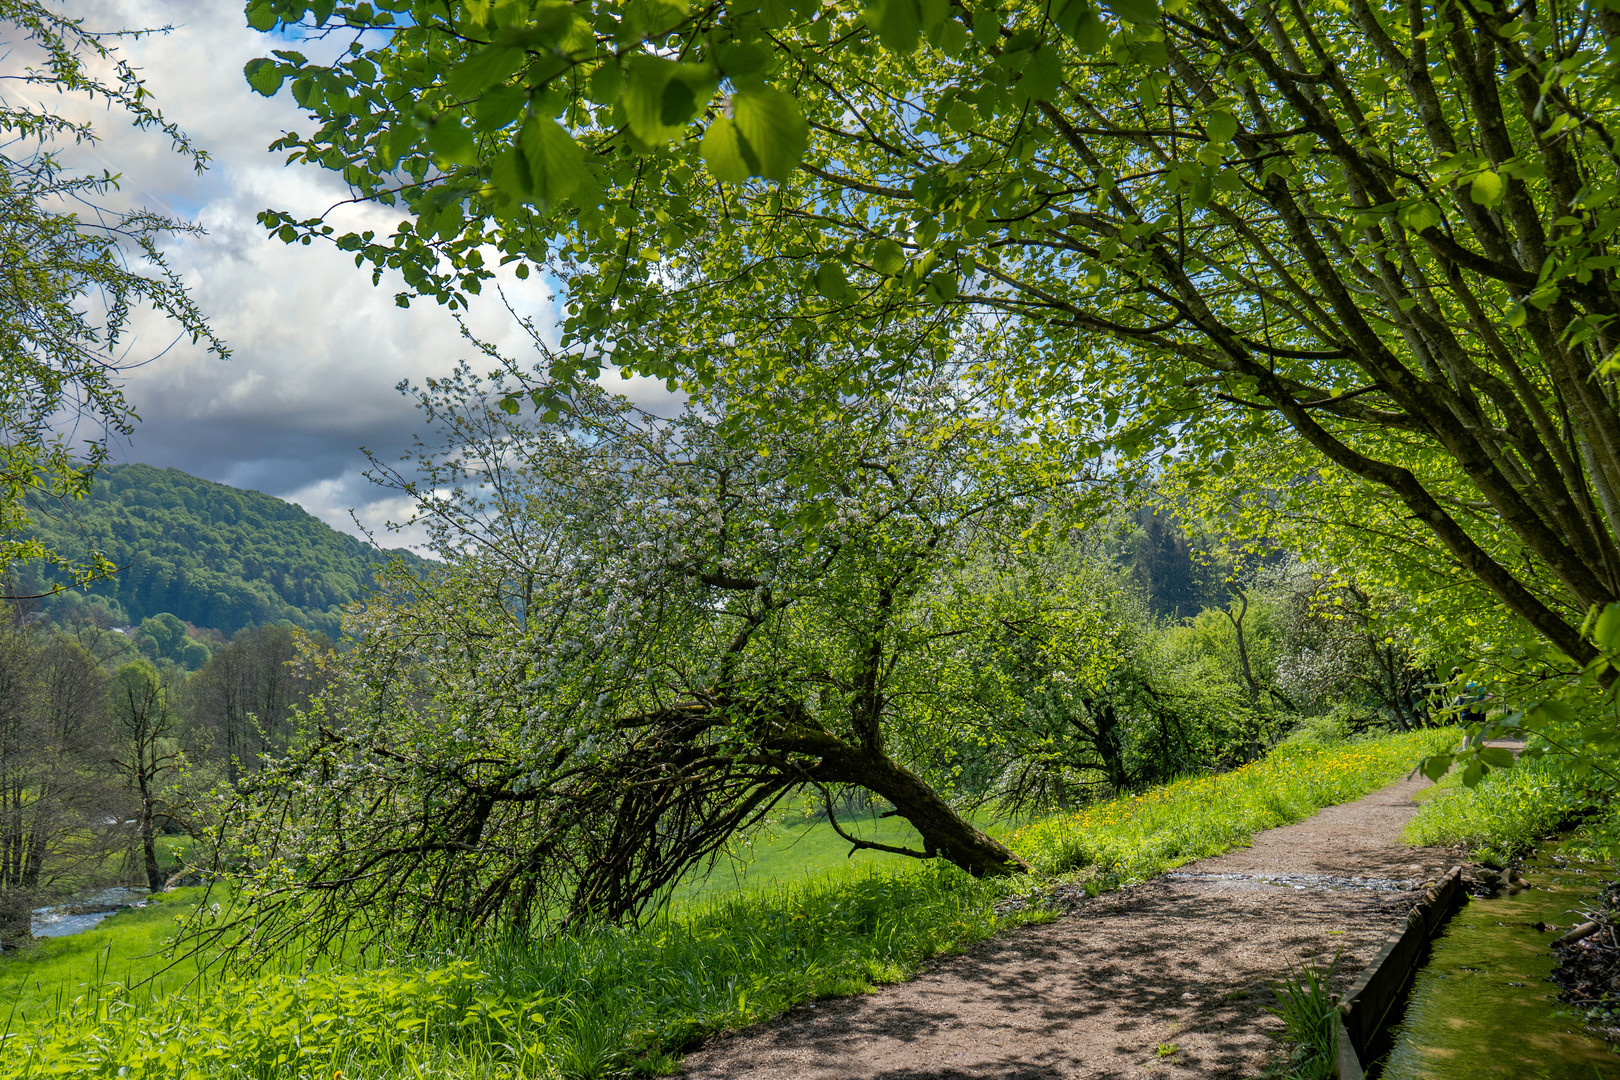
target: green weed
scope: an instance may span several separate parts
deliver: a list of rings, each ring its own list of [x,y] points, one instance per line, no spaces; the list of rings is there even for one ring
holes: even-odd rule
[[[1472,789],[1461,784],[1461,771],[1453,771],[1420,796],[1423,806],[1402,834],[1408,843],[1420,846],[1455,846],[1467,848],[1475,859],[1501,867],[1514,857],[1534,847],[1588,802],[1580,786],[1555,757],[1522,760],[1511,768],[1492,771]]]
[[[1336,955],[1326,966],[1307,961],[1298,971],[1290,970],[1289,979],[1273,985],[1278,1004],[1267,1010],[1282,1019],[1285,1027],[1280,1039],[1291,1047],[1284,1075],[1290,1080],[1326,1080],[1336,1074],[1336,1005],[1330,993],[1330,978],[1340,956]]]
[[[1352,800],[1410,773],[1422,757],[1454,746],[1459,734],[1451,728],[1323,746],[1313,741],[1286,742],[1263,760],[1223,774],[1190,777],[1144,793],[1096,803],[1076,813],[1038,822],[1008,835],[1005,840],[1044,874],[1062,874],[1081,870],[1112,885],[1139,880],[1190,861],[1215,855],[1247,842],[1255,832],[1304,819],[1324,807]]]
[[[109,985],[55,1024],[10,1032],[0,1043],[0,1077],[248,1078],[329,1077],[338,1069],[347,1080],[404,1075],[428,1077],[593,1077],[670,1073],[676,1054],[711,1032],[754,1023],[809,998],[860,992],[910,976],[922,962],[1018,922],[1050,917],[1039,913],[997,917],[992,905],[1009,885],[975,880],[950,867],[924,865],[851,879],[782,885],[735,894],[661,918],[641,928],[603,928],[534,941],[509,941],[450,958],[442,952],[390,967],[242,980],[153,1002],[131,1000]]]

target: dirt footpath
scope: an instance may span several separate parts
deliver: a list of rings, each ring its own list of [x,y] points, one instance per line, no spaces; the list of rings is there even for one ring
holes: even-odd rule
[[[1423,882],[1435,879],[1454,859],[1444,849],[1413,849],[1400,843],[1401,828],[1417,810],[1411,794],[1429,783],[1419,777],[1322,812],[1307,821],[1259,834],[1252,846],[1188,866],[1133,888],[1088,901],[1052,924],[1019,928],[938,963],[912,981],[866,996],[802,1005],[776,1021],[712,1042],[688,1058],[685,1077],[736,1080],[923,1080],[1187,1077],[1253,1077],[1273,1052],[1270,982],[1307,957],[1326,959],[1343,949],[1334,990],[1342,991],[1405,918]]]

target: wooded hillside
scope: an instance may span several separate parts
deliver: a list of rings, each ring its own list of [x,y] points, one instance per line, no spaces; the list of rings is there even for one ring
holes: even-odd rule
[[[41,536],[55,550],[83,559],[97,549],[121,570],[89,589],[90,598],[104,598],[114,619],[132,624],[165,611],[229,637],[243,627],[283,620],[337,637],[341,606],[358,599],[378,568],[395,556],[417,565],[426,565],[408,550],[381,552],[358,539],[335,530],[297,506],[271,496],[202,479],[178,470],[134,464],[99,469],[87,498],[70,504],[51,504],[32,515]],[[53,582],[39,566],[20,568],[19,593],[45,593]],[[45,602],[48,611],[76,603],[81,594],[71,592]]]

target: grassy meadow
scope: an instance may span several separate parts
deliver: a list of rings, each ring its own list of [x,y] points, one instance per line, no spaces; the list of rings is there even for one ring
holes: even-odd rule
[[[149,975],[160,961],[151,958],[188,896],[116,916],[101,929],[0,960],[0,1008],[14,1011],[0,1043],[0,1077],[247,1078],[582,1078],[673,1073],[681,1053],[710,1033],[758,1022],[808,999],[861,992],[912,976],[929,958],[955,951],[1017,923],[1050,918],[1039,906],[997,915],[995,901],[1054,879],[1082,879],[1096,892],[1244,843],[1255,831],[1304,818],[1323,806],[1355,798],[1407,774],[1422,755],[1450,747],[1457,735],[1447,730],[1323,745],[1303,739],[1283,743],[1265,760],[1224,774],[1199,776],[1019,827],[991,827],[1037,868],[1033,879],[978,880],[947,866],[865,851],[854,858],[824,823],[781,826],[700,881],[685,882],[664,912],[642,927],[580,931],[548,939],[431,950],[382,965],[195,980],[183,969],[132,990],[121,990],[122,974]],[[901,841],[909,826],[895,818],[859,819],[863,835]]]

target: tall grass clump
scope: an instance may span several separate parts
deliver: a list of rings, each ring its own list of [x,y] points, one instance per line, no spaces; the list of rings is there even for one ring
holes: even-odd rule
[[[997,916],[993,902],[1014,887],[1007,881],[978,881],[953,868],[930,864],[830,881],[780,884],[696,905],[638,928],[596,928],[535,940],[513,940],[468,951],[444,948],[387,967],[236,980],[157,1001],[135,1002],[111,991],[53,1023],[0,1036],[0,1079],[57,1076],[135,1080],[342,1077],[579,1078],[674,1072],[678,1053],[709,1033],[766,1019],[806,999],[859,992],[908,977],[926,960],[1019,922],[1047,917],[1036,911]]]
[[[1226,773],[1185,778],[1150,791],[1093,804],[1078,812],[1033,823],[1007,836],[1006,841],[1044,875],[1084,871],[1103,884],[1141,880],[1159,871],[1218,854],[1245,842],[1257,832],[1304,819],[1324,807],[1357,798],[1409,774],[1424,756],[1454,748],[1461,733],[1448,728],[1327,745],[1315,740],[1284,741],[1266,758]]]
[[[1536,846],[1591,803],[1586,787],[1571,773],[1562,757],[1549,754],[1535,758],[1524,758],[1510,768],[1490,771],[1475,787],[1463,786],[1459,770],[1446,775],[1432,790],[1420,794],[1424,804],[1402,834],[1408,843],[1423,846],[1452,846],[1466,848],[1476,860],[1499,867]]]
[[[1283,1020],[1284,1030],[1278,1037],[1290,1050],[1280,1074],[1275,1069],[1271,1075],[1280,1075],[1285,1080],[1329,1080],[1337,1075],[1337,1004],[1329,989],[1333,971],[1342,955],[1342,950],[1326,965],[1307,960],[1298,970],[1290,968],[1288,979],[1272,985],[1278,1003],[1267,1010]]]

